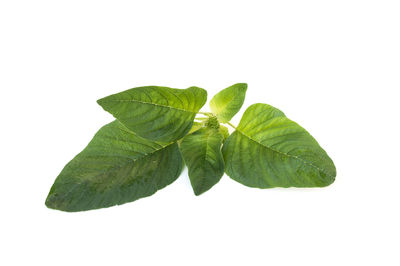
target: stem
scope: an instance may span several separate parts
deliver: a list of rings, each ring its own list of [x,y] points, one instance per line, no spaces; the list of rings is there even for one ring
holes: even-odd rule
[[[235,126],[229,122],[225,123],[227,124],[236,130],[236,126]]]
[[[206,112],[198,112],[198,114],[201,114],[209,117],[212,116],[212,113]]]

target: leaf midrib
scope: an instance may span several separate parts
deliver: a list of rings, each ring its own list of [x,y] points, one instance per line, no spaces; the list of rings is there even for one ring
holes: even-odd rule
[[[127,158],[125,158],[129,160],[127,162],[120,165],[118,165],[109,169],[96,173],[96,175],[91,178],[95,178],[107,172],[111,172],[119,169],[127,165],[128,164],[133,163],[137,161],[145,158],[146,156],[151,155],[174,144],[176,142],[172,143],[148,153],[144,153],[144,154],[134,159]],[[115,155],[111,156],[108,157],[115,157]]]
[[[86,180],[90,182],[93,181],[90,179],[95,178],[107,172],[112,172],[122,168],[129,164],[143,159],[147,156],[153,154],[174,144],[176,142],[174,142],[162,147],[157,149],[151,152],[143,154],[143,155],[134,159],[131,159],[127,158],[128,160],[127,162],[120,165],[118,165],[109,169],[101,171],[96,173],[96,175],[92,176],[92,178]],[[73,187],[66,193],[64,198],[68,198],[66,197],[72,192],[74,188]],[[79,181],[81,182],[85,180],[85,179],[81,180]],[[136,181],[137,179],[138,178],[133,179]],[[112,157],[114,156],[109,156]]]
[[[151,105],[161,107],[177,110],[194,114],[196,114],[196,112],[189,110],[179,108],[171,106],[159,104],[137,100],[133,99],[127,100],[122,99],[116,100],[109,99],[111,100],[107,100],[104,102],[137,102],[139,103]]]
[[[291,155],[287,153],[276,150],[252,138],[237,128],[236,129],[237,133],[238,132],[249,139],[253,141],[259,145],[279,154],[286,156],[290,158],[293,158],[300,161],[305,164],[310,166],[326,174],[327,176],[332,177],[334,177],[333,176],[329,174],[324,170],[310,162],[299,157],[294,155]]]

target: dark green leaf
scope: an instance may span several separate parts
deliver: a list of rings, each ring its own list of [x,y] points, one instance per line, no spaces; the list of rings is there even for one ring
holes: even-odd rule
[[[247,186],[263,188],[280,187],[321,187],[326,186],[334,182],[336,174],[335,166],[327,154],[307,131],[294,122],[290,120],[279,110],[266,104],[253,104],[246,110],[237,129],[228,138],[224,144],[223,151],[226,173],[233,179]]]
[[[138,137],[117,121],[113,121],[100,129],[85,149],[66,165],[56,180],[50,191],[45,204],[50,208],[71,212],[102,208],[129,202],[154,194],[158,190],[170,184],[178,178],[183,165],[182,159],[176,143],[168,144],[152,141]]]
[[[195,116],[206,101],[207,97],[207,92],[203,89],[196,87],[192,87],[183,90],[164,87],[149,86],[135,88],[100,99],[98,102],[104,109],[110,113],[127,127],[138,135],[145,138],[158,141],[170,142],[175,141],[185,136],[192,126]]]
[[[180,148],[185,162],[189,171],[189,176],[195,195],[199,195],[208,190],[220,180],[224,172],[224,164],[221,151],[221,146],[223,138],[222,134],[220,133],[218,129],[204,127],[184,137],[181,143]]]

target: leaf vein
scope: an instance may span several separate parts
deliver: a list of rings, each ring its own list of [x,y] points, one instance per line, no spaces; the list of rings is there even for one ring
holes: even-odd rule
[[[301,158],[297,156],[288,154],[284,152],[279,151],[272,148],[271,147],[261,143],[249,136],[243,132],[237,129],[236,129],[239,133],[253,141],[259,145],[260,145],[276,153],[286,156],[290,158],[293,158],[298,160],[305,164],[310,166],[326,174],[326,175],[332,177],[326,171],[320,168],[312,163]]]
[[[190,113],[196,114],[196,112],[179,108],[171,106],[170,106],[159,104],[147,102],[142,101],[133,99],[125,99],[111,100],[112,99],[106,101],[117,102],[137,102],[139,103],[151,105],[161,107],[177,110]]]

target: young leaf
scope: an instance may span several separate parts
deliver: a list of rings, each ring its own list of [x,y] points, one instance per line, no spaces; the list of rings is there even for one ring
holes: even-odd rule
[[[224,172],[224,164],[221,151],[221,147],[223,138],[222,134],[217,129],[206,127],[204,127],[184,137],[181,143],[180,148],[185,162],[189,171],[189,176],[195,195],[199,195],[208,190],[220,180]]]
[[[247,88],[247,84],[243,83],[238,83],[227,88],[221,91],[214,96],[210,102],[210,106],[212,113],[216,115],[219,121],[223,123],[229,122],[234,115],[239,111],[244,101]]]
[[[283,187],[321,187],[326,186],[334,182],[336,174],[335,166],[327,154],[307,131],[294,122],[290,120],[279,110],[266,104],[253,104],[246,110],[236,130],[228,138],[224,144],[222,152],[224,156],[227,174],[233,179],[247,186],[260,188]]]
[[[223,143],[229,136],[229,132],[228,128],[222,125],[220,125],[219,131],[223,136]]]
[[[202,123],[196,122],[194,122],[192,127],[189,131],[188,134],[190,134],[198,130],[202,127]]]
[[[185,136],[192,126],[195,116],[206,101],[207,97],[207,92],[203,89],[196,87],[192,87],[183,90],[164,87],[149,86],[130,89],[98,100],[99,104],[127,127],[138,135],[145,138],[158,141],[169,142],[173,142]]]
[[[175,181],[181,172],[183,162],[178,147],[176,143],[168,144],[152,141],[139,137],[131,132],[118,121],[115,121],[106,125],[99,130],[87,147],[66,165],[55,181],[46,200],[46,204],[49,208],[73,212],[102,208],[129,202],[154,194],[157,190],[161,189]]]

